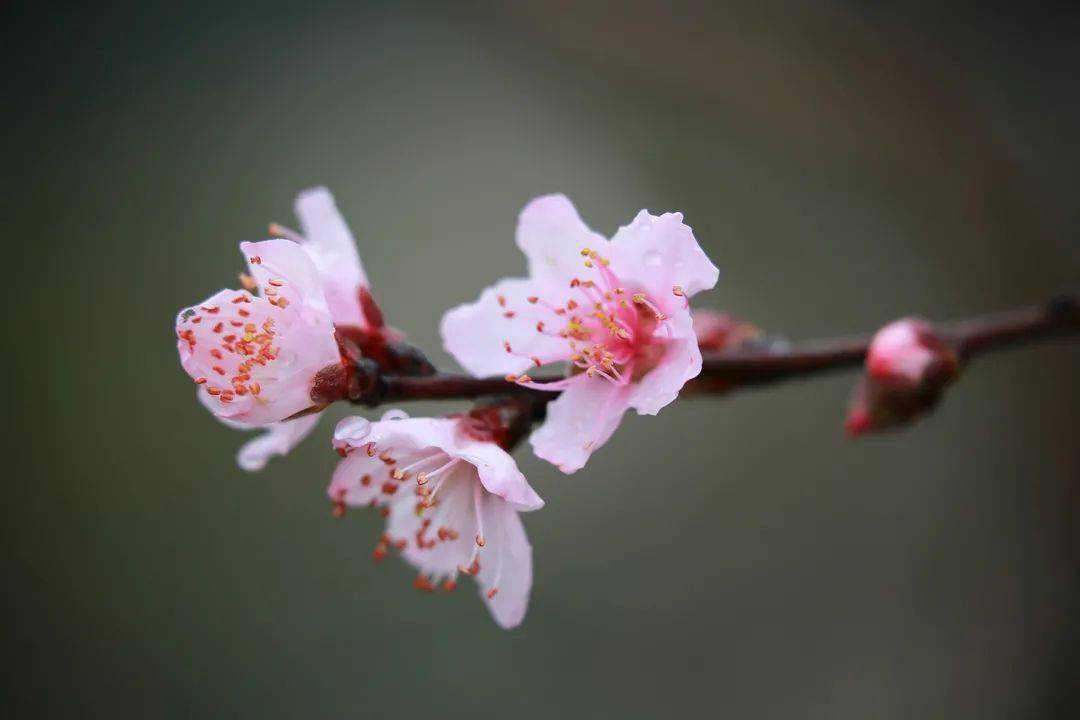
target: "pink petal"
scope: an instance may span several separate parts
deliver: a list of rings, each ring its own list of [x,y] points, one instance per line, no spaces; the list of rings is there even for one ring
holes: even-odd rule
[[[583,375],[553,402],[548,405],[546,421],[530,436],[530,442],[536,455],[553,464],[565,473],[572,473],[584,466],[590,455],[610,438],[628,407],[632,386],[614,384],[598,378],[587,378]]]
[[[691,229],[682,222],[682,213],[665,213],[657,218],[643,209],[629,225],[621,227],[612,239],[611,270],[627,285],[644,290],[667,312],[676,307],[686,307],[685,298],[673,295],[673,288],[678,286],[686,297],[714,287],[719,277],[719,272],[697,243]]]
[[[528,270],[530,278],[540,291],[564,290],[572,279],[583,274],[581,249],[588,248],[604,253],[608,245],[608,240],[587,227],[568,198],[560,194],[553,194],[534,199],[522,211],[519,217],[516,238],[517,244],[528,259]]]
[[[368,287],[369,283],[351,232],[337,208],[333,196],[325,187],[318,187],[299,193],[294,206],[304,236],[303,249],[310,256],[321,278],[327,302],[336,325],[366,327],[367,323],[360,308],[358,297],[360,287]]]
[[[492,442],[468,441],[461,444],[456,451],[457,455],[475,467],[481,482],[486,491],[503,499],[518,509],[529,511],[543,507],[544,502],[527,481],[511,455]]]
[[[319,421],[322,413],[313,413],[302,417],[272,424],[260,436],[246,442],[240,449],[237,456],[237,462],[242,469],[251,472],[262,470],[266,465],[269,459],[275,456],[285,456],[311,433]]]
[[[661,409],[676,399],[680,390],[686,382],[700,374],[702,367],[702,356],[694,333],[692,317],[686,309],[675,311],[658,331],[660,335],[665,327],[670,337],[664,348],[664,354],[659,363],[634,385],[628,401],[630,406],[636,409],[639,414],[654,415]]]
[[[526,615],[533,577],[532,550],[519,515],[509,504],[494,496],[485,495],[481,508],[486,544],[480,555],[481,568],[477,579],[480,586],[480,594],[496,622],[504,629],[510,629],[520,625]],[[494,588],[495,594],[489,597]]]
[[[373,423],[357,417],[342,419],[335,430],[335,447],[348,445],[359,449],[372,442],[380,453],[383,449],[395,455],[431,448],[441,451],[451,458],[460,458],[473,474],[477,474],[487,492],[493,493],[526,510],[538,509],[543,506],[543,501],[530,486],[510,454],[493,443],[474,440],[459,432],[457,420],[446,418],[410,418],[399,410],[391,410],[386,413],[383,420]]]
[[[504,279],[494,286],[485,289],[476,302],[460,305],[444,314],[440,327],[444,347],[467,372],[476,376],[492,376],[520,373],[535,365],[533,356],[545,363],[570,356],[567,340],[538,331],[537,323],[546,322],[545,330],[552,332],[560,328],[565,321],[556,324],[557,318],[544,305],[530,303],[527,299],[536,295],[532,281],[521,279]],[[506,350],[505,343],[509,343],[510,351]]]
[[[399,498],[395,495],[387,528],[388,535],[394,540],[404,540],[408,543],[402,553],[403,558],[425,575],[433,575],[439,578],[455,576],[460,566],[467,566],[474,551],[476,537],[479,531],[475,509],[474,487],[478,485],[476,474],[468,465],[461,464],[445,480],[437,495],[438,504],[419,515],[415,511],[417,496],[406,494]],[[434,547],[418,548],[416,543],[417,533],[423,530],[422,524],[426,518],[432,521],[423,535],[428,539],[438,538],[438,528],[443,527],[457,531],[457,539],[447,538],[436,543]]]
[[[375,442],[377,447],[399,452],[410,452],[429,447],[436,448],[452,455],[455,447],[456,421],[445,418],[416,418],[402,417],[401,419],[387,420],[371,423],[371,430],[364,442]]]
[[[908,318],[903,318],[883,327],[873,337],[868,353],[866,365],[871,374],[880,378],[904,381],[914,384],[919,382],[927,368],[933,363],[938,354],[923,342],[922,333],[933,336],[932,326],[924,320]]]
[[[217,416],[220,422],[230,428],[242,431],[265,430],[260,436],[246,442],[240,449],[237,456],[237,463],[243,469],[250,472],[260,471],[264,468],[270,458],[278,455],[284,456],[308,436],[319,420],[321,413],[313,413],[293,420],[284,421],[261,427],[238,422],[225,417]],[[207,409],[216,414],[219,404],[218,400],[203,392],[197,392],[197,398]]]
[[[214,394],[215,400],[207,405],[217,415],[250,425],[264,425],[283,420],[314,405],[310,396],[311,382],[318,371],[341,361],[329,315],[304,306],[300,300],[283,307],[241,291],[223,290],[197,305],[180,312],[177,318],[178,349],[182,366],[192,378],[201,383],[199,393]],[[272,329],[273,358],[255,363],[245,372],[240,368],[258,355],[260,346],[252,345],[252,351],[241,351],[238,342],[246,336],[257,337],[267,332],[266,328]]]
[[[334,502],[342,502],[351,506],[365,506],[382,499],[382,487],[388,467],[376,456],[371,458],[364,451],[354,451],[338,463],[332,475],[331,482],[327,489],[327,496]]]
[[[312,311],[328,314],[327,306],[321,278],[315,265],[306,252],[295,242],[283,238],[265,241],[240,243],[240,248],[248,263],[249,272],[258,283],[260,295],[264,297],[285,297],[290,305],[299,305]]]

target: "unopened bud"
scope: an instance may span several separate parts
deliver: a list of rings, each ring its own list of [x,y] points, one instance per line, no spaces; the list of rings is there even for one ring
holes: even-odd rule
[[[958,375],[959,363],[956,353],[938,334],[929,322],[916,318],[906,318],[884,326],[872,339],[865,363],[866,372],[854,390],[845,424],[845,430],[849,436],[855,437],[911,423],[936,405],[945,386]]]

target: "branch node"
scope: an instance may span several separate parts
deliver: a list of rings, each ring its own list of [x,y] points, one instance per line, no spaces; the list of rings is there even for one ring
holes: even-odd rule
[[[359,358],[355,363],[349,379],[348,396],[350,401],[370,407],[375,407],[381,404],[385,398],[387,385],[377,363],[367,358]]]

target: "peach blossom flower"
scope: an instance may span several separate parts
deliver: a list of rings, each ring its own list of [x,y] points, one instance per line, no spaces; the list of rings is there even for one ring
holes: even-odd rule
[[[547,390],[562,390],[561,396],[549,405],[545,422],[529,439],[536,453],[569,474],[583,467],[590,454],[610,438],[628,407],[642,414],[654,414],[674,400],[685,382],[700,373],[702,361],[687,299],[717,284],[718,271],[703,252],[679,212],[654,216],[643,210],[609,240],[587,228],[566,196],[553,195],[535,199],[520,214],[516,242],[528,260],[529,278],[504,279],[484,291],[477,301],[447,311],[440,326],[445,347],[469,373],[479,376],[508,374],[508,380]],[[564,380],[535,384],[525,371],[553,363],[568,363],[569,372]]]
[[[389,411],[378,423],[355,417],[343,419],[336,428],[333,444],[343,458],[335,471],[327,493],[340,514],[346,506],[379,506],[388,520],[386,532],[379,538],[374,555],[378,561],[395,548],[420,572],[415,584],[421,590],[454,590],[459,574],[475,577],[483,600],[499,625],[510,629],[523,621],[532,582],[532,550],[517,512],[541,508],[543,503],[516,466],[510,455],[463,418],[409,418],[401,411]]]
[[[241,244],[258,295],[242,290],[222,290],[201,303],[179,312],[176,323],[181,364],[198,385],[206,405],[219,417],[247,425],[264,425],[280,421],[319,405],[311,395],[316,376],[327,368],[340,368],[340,354],[319,277],[312,262],[299,246],[287,240],[273,240]]]
[[[294,206],[302,233],[272,223],[270,233],[283,239],[271,241],[275,248],[287,248],[283,272],[297,274],[307,280],[311,297],[321,296],[319,321],[314,329],[318,337],[313,347],[318,348],[322,361],[331,358],[327,337],[333,338],[334,330],[366,349],[378,350],[378,343],[401,337],[400,333],[384,326],[381,315],[371,296],[369,283],[352,236],[329,191],[320,187],[300,192]],[[245,470],[254,471],[262,469],[271,457],[286,454],[310,434],[318,422],[319,413],[312,413],[293,419],[285,418],[267,423],[265,413],[254,414],[235,412],[237,391],[223,395],[230,388],[218,388],[223,391],[213,396],[200,392],[205,405],[230,427],[242,430],[265,429],[264,433],[242,445],[237,457],[238,463]],[[178,323],[178,331],[193,339],[217,325],[217,321],[201,326],[209,320],[199,319],[194,325]],[[216,362],[197,370],[196,379],[205,377],[209,388],[216,372],[214,366],[225,367]],[[267,251],[258,250],[251,253],[264,262],[252,265],[254,277],[266,267]],[[271,286],[270,295],[264,286],[259,292],[266,302],[282,296],[278,288]],[[208,353],[214,347],[224,355],[228,348],[211,339],[203,343]],[[335,340],[331,360],[324,364],[339,362],[338,348]],[[224,299],[230,302],[243,293],[227,290]],[[260,300],[251,297],[254,304],[241,306],[249,314]],[[266,382],[256,382],[256,388],[263,393]],[[181,356],[185,351],[183,345],[192,346],[181,337]],[[290,407],[305,404],[301,398]],[[309,402],[300,411],[318,404]],[[293,338],[302,345],[307,344],[299,338]],[[222,336],[237,334],[223,331]],[[331,371],[330,381],[337,382]]]

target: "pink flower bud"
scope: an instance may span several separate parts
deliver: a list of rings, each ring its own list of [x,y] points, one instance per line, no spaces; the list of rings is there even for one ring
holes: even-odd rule
[[[955,354],[936,333],[929,321],[917,318],[906,318],[894,322],[879,330],[871,342],[866,361],[867,371],[879,381],[896,384],[918,385],[932,379],[947,379],[955,375],[958,362]]]
[[[846,434],[853,437],[883,430],[912,422],[936,404],[943,388],[958,375],[959,363],[956,353],[938,334],[930,322],[917,318],[903,318],[880,329],[872,340],[865,363],[866,373],[854,390],[845,425]]]

